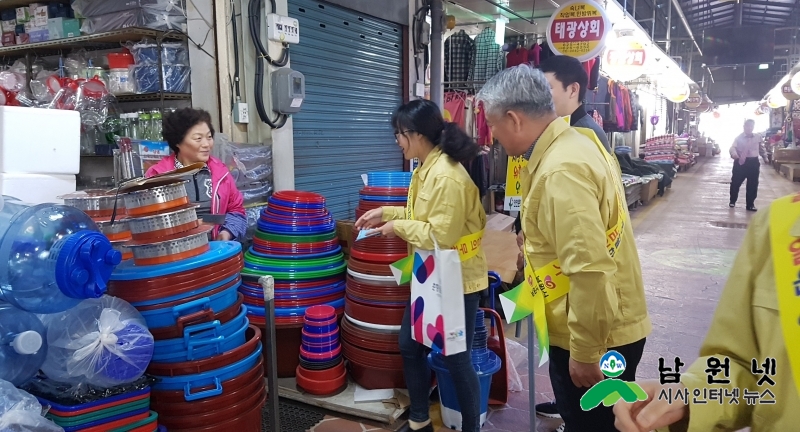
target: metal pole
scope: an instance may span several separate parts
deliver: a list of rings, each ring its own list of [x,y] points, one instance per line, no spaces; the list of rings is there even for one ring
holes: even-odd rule
[[[653,11],[652,22],[651,39],[655,41],[656,14],[657,10],[656,2],[657,1],[653,0]]]
[[[508,7],[494,1],[490,0],[483,0],[494,6],[527,22],[533,25],[533,16],[529,19],[524,17]]]
[[[443,74],[444,70],[443,45],[443,7],[442,0],[431,0],[431,81],[430,100],[443,108]]]
[[[632,16],[635,22],[636,21],[637,21],[636,11],[637,5],[637,0],[633,0],[633,11]]]
[[[274,323],[275,319],[274,294],[274,280],[273,276],[267,275],[259,278],[259,282],[262,287],[265,305],[265,343],[263,348],[266,359],[267,385],[268,396],[267,409],[270,418],[269,425],[271,431],[276,432],[281,431],[279,413],[279,395],[277,377],[277,366],[276,339]]]
[[[528,336],[527,334],[528,348],[529,398],[529,418],[530,430],[533,431],[537,430],[536,423],[536,411],[535,407],[536,403],[535,396],[536,396],[535,387],[535,356],[536,352],[535,339],[535,330],[533,318],[532,314],[526,318],[528,326]]]
[[[671,44],[671,32],[672,24],[671,26],[672,14],[672,7],[673,5],[671,1],[669,1],[668,4],[667,20],[666,43],[666,54],[671,57],[671,50],[670,52]]]

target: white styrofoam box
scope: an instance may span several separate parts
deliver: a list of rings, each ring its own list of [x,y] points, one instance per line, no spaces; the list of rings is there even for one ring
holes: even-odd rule
[[[35,204],[44,203],[54,203],[63,204],[63,200],[56,197],[71,193],[76,191],[76,175],[70,175],[22,174],[14,173],[2,173],[0,176],[0,185],[2,185],[2,195],[14,197],[24,202]]]
[[[0,106],[0,173],[78,174],[80,165],[80,114],[74,111],[20,107]]]

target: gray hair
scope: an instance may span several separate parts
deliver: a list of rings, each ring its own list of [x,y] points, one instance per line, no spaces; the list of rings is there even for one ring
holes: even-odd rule
[[[503,70],[490,79],[483,87],[477,96],[478,100],[482,101],[487,112],[495,112],[520,111],[532,117],[538,117],[555,111],[549,82],[541,71],[530,66],[524,64]]]

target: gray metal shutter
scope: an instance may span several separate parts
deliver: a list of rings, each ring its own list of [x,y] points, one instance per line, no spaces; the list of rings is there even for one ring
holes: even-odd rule
[[[295,189],[323,194],[335,219],[353,219],[362,185],[361,174],[376,171],[402,171],[402,154],[396,143],[391,124],[392,113],[402,102],[402,34],[400,26],[320,1],[308,0],[289,0],[289,15],[299,20],[300,44],[291,46],[291,67],[304,74],[306,81],[306,97],[300,113],[294,115]]]

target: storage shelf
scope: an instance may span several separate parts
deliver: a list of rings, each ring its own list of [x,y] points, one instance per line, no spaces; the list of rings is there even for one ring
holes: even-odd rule
[[[121,103],[132,102],[156,102],[161,100],[161,93],[149,93],[145,94],[140,94],[120,95],[116,96],[117,101]],[[191,100],[191,94],[185,93],[164,93],[162,98],[166,101],[172,101]]]
[[[17,55],[21,56],[27,53],[65,49],[82,48],[89,48],[93,47],[100,48],[106,47],[113,48],[111,45],[129,41],[136,41],[147,37],[155,39],[161,37],[167,40],[185,40],[186,36],[182,33],[176,31],[166,32],[140,28],[128,28],[120,30],[76,37],[19,45],[0,47],[0,56],[12,56]],[[0,0],[0,9],[4,6],[3,0]]]

